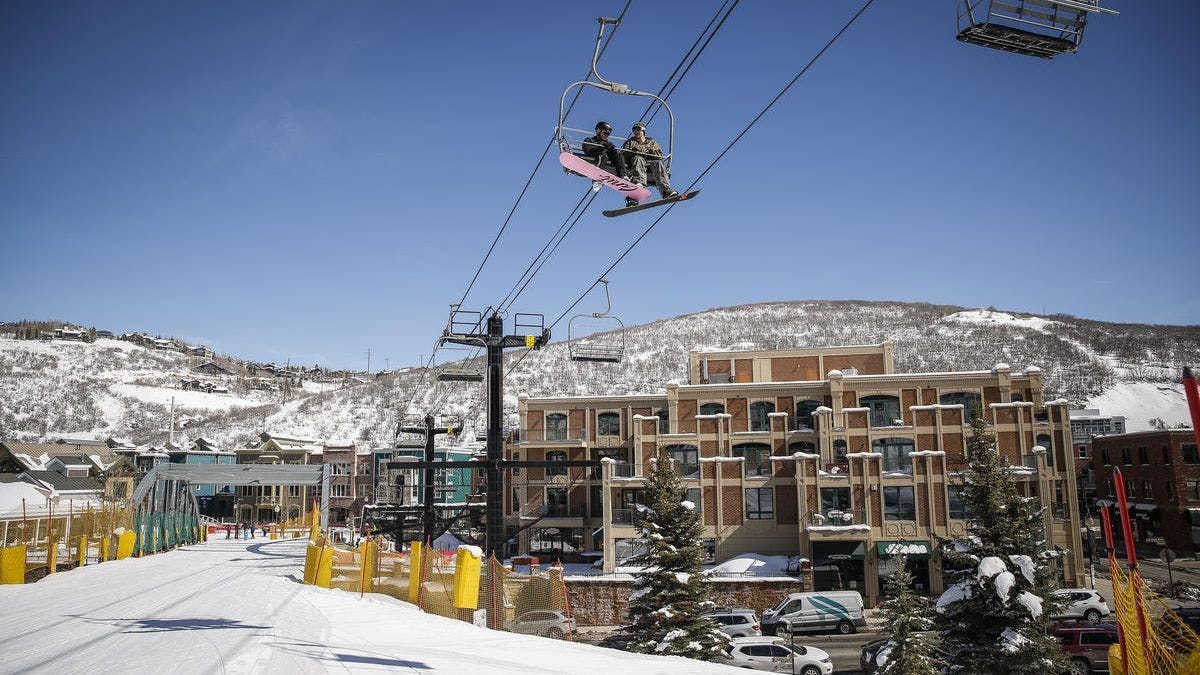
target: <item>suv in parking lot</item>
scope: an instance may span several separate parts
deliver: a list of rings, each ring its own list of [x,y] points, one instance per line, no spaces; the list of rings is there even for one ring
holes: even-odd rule
[[[1102,596],[1094,590],[1084,589],[1059,589],[1051,594],[1057,599],[1064,599],[1070,603],[1057,614],[1053,615],[1051,619],[1082,619],[1093,624],[1110,615],[1111,611]]]
[[[711,619],[717,623],[720,630],[731,637],[754,637],[761,636],[761,629],[758,619],[753,610],[744,608],[720,608],[715,611],[705,614],[704,617]]]
[[[1063,651],[1067,653],[1071,660],[1072,674],[1077,675],[1087,675],[1094,672],[1109,672],[1108,653],[1108,646],[1119,641],[1116,624],[1093,624],[1070,621],[1057,624],[1050,628],[1050,634],[1060,641]]]

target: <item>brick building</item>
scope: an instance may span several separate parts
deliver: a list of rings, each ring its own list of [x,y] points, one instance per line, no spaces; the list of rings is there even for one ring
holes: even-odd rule
[[[1047,540],[1067,551],[1060,568],[1066,585],[1082,584],[1083,570],[1070,423],[1065,401],[1042,401],[1042,371],[1033,367],[1017,373],[1004,363],[989,371],[895,374],[890,342],[877,345],[760,352],[694,352],[689,355],[689,385],[671,385],[660,395],[541,398],[519,397],[520,431],[506,443],[506,456],[513,459],[607,459],[599,471],[530,469],[512,478],[505,509],[520,552],[601,551],[607,572],[637,547],[636,508],[652,457],[669,456],[683,476],[688,498],[702,511],[709,551],[717,562],[745,552],[803,556],[811,561],[817,590],[841,587],[860,590],[871,606],[878,600],[882,577],[891,571],[896,550],[905,549],[921,590],[935,594],[944,588],[936,539],[964,534],[967,516],[955,490],[955,478],[966,466],[964,433],[975,415],[988,421],[1025,494],[1038,498],[1044,507]]]
[[[373,502],[374,490],[373,482],[374,454],[370,449],[359,449],[353,441],[330,441],[325,442],[322,450],[310,452],[309,463],[322,463],[330,466],[329,525],[336,527],[357,527],[362,514],[363,506]]]
[[[1113,508],[1116,500],[1113,473],[1118,467],[1123,476],[1138,544],[1150,543],[1167,546],[1179,554],[1194,555],[1200,548],[1200,458],[1194,433],[1190,428],[1134,432],[1093,438],[1092,443],[1092,466],[1097,488],[1096,506]]]

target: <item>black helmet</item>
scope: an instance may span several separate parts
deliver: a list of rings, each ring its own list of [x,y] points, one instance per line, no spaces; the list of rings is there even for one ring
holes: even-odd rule
[[[595,128],[598,131],[605,131],[612,132],[613,128],[610,124],[605,121],[600,121],[596,123]]]

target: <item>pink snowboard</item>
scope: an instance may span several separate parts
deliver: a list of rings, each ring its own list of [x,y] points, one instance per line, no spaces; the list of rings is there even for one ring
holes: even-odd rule
[[[618,177],[569,152],[562,152],[559,156],[560,163],[569,170],[584,176],[621,192],[628,197],[641,201],[650,197],[651,193],[648,189],[637,184]]]

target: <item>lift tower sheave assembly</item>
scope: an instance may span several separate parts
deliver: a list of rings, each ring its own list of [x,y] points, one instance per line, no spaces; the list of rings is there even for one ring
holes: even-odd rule
[[[400,426],[399,431],[414,434],[423,434],[425,439],[424,447],[423,478],[423,498],[422,541],[432,541],[435,522],[434,502],[435,498],[435,437],[440,434],[456,435],[461,433],[462,425],[451,427],[435,427],[435,421],[433,415],[426,415],[423,419],[421,425]]]
[[[486,350],[487,403],[486,478],[487,497],[485,510],[486,526],[484,553],[503,556],[505,539],[502,472],[503,452],[503,357],[505,349],[522,348],[540,349],[550,340],[550,331],[544,327],[544,317],[539,314],[514,314],[514,327],[516,334],[505,335],[504,319],[497,311],[489,311],[485,324],[482,313],[464,311],[455,309],[441,338],[442,342],[481,347]]]

